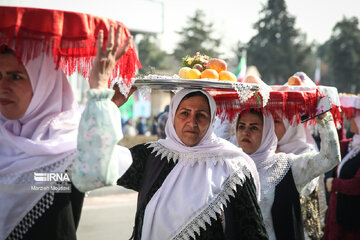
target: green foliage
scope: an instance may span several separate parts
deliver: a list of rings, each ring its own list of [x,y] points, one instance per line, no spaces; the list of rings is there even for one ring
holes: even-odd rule
[[[185,26],[181,30],[177,32],[180,35],[181,39],[176,48],[174,54],[177,59],[181,59],[187,55],[191,56],[197,52],[205,53],[206,55],[215,57],[219,56],[219,52],[217,52],[217,48],[221,45],[221,40],[216,38],[212,37],[213,33],[213,24],[206,21],[204,12],[200,10],[197,10],[194,16],[189,18]]]
[[[238,50],[240,54],[242,49],[247,49],[247,65],[255,65],[259,70],[263,79],[268,83],[275,84],[282,84],[286,82],[288,77],[299,71],[307,72],[311,69],[307,61],[308,57],[311,53],[311,47],[306,44],[306,36],[300,33],[299,30],[295,29],[295,17],[291,16],[287,11],[285,1],[283,0],[268,0],[267,5],[264,6],[260,13],[260,19],[254,24],[254,28],[257,30],[257,34],[249,41],[247,45],[239,43]]]
[[[326,59],[329,65],[329,72],[332,76],[333,82],[339,92],[360,93],[360,37],[359,20],[355,17],[347,19],[345,18],[334,26],[330,40],[327,42],[326,55]]]
[[[142,40],[140,41],[138,45],[139,59],[141,63],[143,68],[138,70],[140,74],[145,74],[154,73],[156,69],[157,70],[161,70],[168,69],[168,66],[166,62],[166,52],[161,50],[157,43],[157,38],[151,35],[144,35]]]

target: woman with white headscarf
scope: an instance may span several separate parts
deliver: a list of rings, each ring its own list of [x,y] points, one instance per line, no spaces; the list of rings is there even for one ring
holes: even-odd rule
[[[325,234],[324,239],[329,240],[354,240],[360,238],[360,168],[360,133],[359,129],[360,123],[360,116],[356,116],[351,119],[351,130],[354,134],[353,139],[348,148],[348,152],[335,170],[335,178],[329,178],[327,184],[328,189],[331,193],[325,227]]]
[[[11,49],[6,45],[0,45],[0,191],[0,239],[27,239],[31,240],[52,239],[76,239],[76,229],[78,225],[84,196],[70,181],[71,163],[78,158],[83,158],[77,150],[77,139],[80,114],[69,83],[63,71],[56,66],[53,56],[42,52],[31,58],[24,64],[20,61],[21,56],[17,56],[15,51]],[[126,52],[129,42],[125,42],[117,53],[121,56]],[[98,67],[95,62],[93,70],[96,74]],[[59,178],[53,178],[54,174],[58,174]],[[62,181],[62,185],[58,185],[57,181]],[[114,31],[113,27],[110,31]]]
[[[305,233],[305,239],[321,239],[323,234],[322,230],[324,226],[326,209],[327,207],[326,202],[323,173],[319,177],[315,178],[305,186],[300,194],[300,201]],[[276,133],[278,140],[277,152],[292,153],[297,155],[314,151],[319,152],[315,142],[310,133],[309,129],[303,124],[292,124],[286,119],[281,119],[279,114],[274,114],[275,133]]]
[[[263,215],[266,229],[270,239],[275,240],[286,239],[304,239],[304,229],[303,229],[300,209],[299,194],[308,183],[316,177],[332,168],[339,162],[340,154],[336,131],[331,115],[326,114],[317,119],[321,138],[321,149],[320,153],[312,152],[298,155],[282,153],[276,153],[278,142],[274,127],[274,121],[272,115],[264,115],[256,110],[246,110],[239,114],[236,123],[236,136],[238,145],[253,159],[257,167],[259,173],[261,188],[261,196],[259,204]]]
[[[258,189],[258,178],[255,165],[251,159],[238,148],[232,144],[215,136],[213,132],[213,124],[216,112],[216,105],[214,100],[206,91],[195,89],[185,89],[177,93],[173,98],[170,105],[169,116],[165,129],[167,138],[151,143],[138,145],[128,150],[128,154],[118,155],[122,162],[128,158],[133,162],[124,174],[120,174],[117,184],[139,192],[133,239],[192,239],[267,239],[260,211],[257,204]],[[92,120],[83,119],[80,125],[89,127],[98,114],[94,114]],[[81,165],[89,162],[83,161],[75,164],[81,172]],[[80,128],[80,137],[88,131]],[[126,151],[123,147],[117,146],[120,151]],[[91,108],[91,100],[87,109]]]
[[[83,194],[72,187],[72,194],[65,193],[59,194],[47,191],[30,191],[30,185],[36,185],[33,174],[37,172],[46,173],[55,172],[64,173],[75,156],[77,131],[80,115],[77,111],[76,104],[71,88],[63,72],[56,69],[53,59],[44,54],[35,59],[31,60],[23,66],[13,52],[3,45],[0,55],[0,179],[1,186],[0,203],[0,239],[53,239],[58,239],[56,234],[65,234],[71,239],[76,239],[75,230],[79,221],[83,198]]]
[[[114,59],[110,54],[99,52],[94,63],[101,63],[95,74],[91,74],[88,104],[82,115],[79,128],[78,149],[82,157],[75,161],[72,167],[74,185],[83,192],[103,185],[103,179],[110,183],[117,182],[117,184],[139,192],[133,234],[132,239],[220,239],[268,239],[257,201],[259,197],[259,182],[255,164],[243,151],[232,144],[215,136],[212,130],[216,112],[215,100],[205,91],[197,89],[185,89],[178,92],[171,101],[168,120],[165,129],[167,137],[156,142],[138,145],[130,149],[117,145],[118,139],[117,132],[121,131],[120,119],[116,111],[127,99],[122,95],[116,95],[114,101],[117,105],[110,101],[114,91],[106,87],[114,65]],[[99,43],[103,37],[99,34]],[[131,162],[130,167],[125,163]]]

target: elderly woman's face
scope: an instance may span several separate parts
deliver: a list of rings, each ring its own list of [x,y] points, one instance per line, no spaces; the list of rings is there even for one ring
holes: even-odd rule
[[[262,138],[263,124],[263,118],[256,114],[249,112],[250,113],[242,114],[237,124],[236,133],[237,140],[239,147],[241,147],[245,153],[250,154],[252,154],[256,152],[256,151],[260,146]]]
[[[0,111],[4,117],[10,120],[20,119],[25,113],[29,105],[32,98],[33,94],[31,83],[29,77],[25,68],[18,60],[13,54],[0,54]]]
[[[207,100],[205,96],[194,96],[189,98],[182,100],[177,109],[175,114],[174,121],[174,127],[177,134],[181,141],[186,145],[191,147],[197,145],[205,135],[210,124],[211,118],[210,108]]]

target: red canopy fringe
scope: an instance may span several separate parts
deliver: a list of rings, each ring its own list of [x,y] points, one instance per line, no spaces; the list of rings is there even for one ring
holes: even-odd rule
[[[353,117],[355,117],[359,115],[360,115],[360,109],[359,109],[352,107],[345,107],[341,106],[341,109],[347,120],[349,120]]]
[[[318,89],[310,91],[274,91],[270,92],[270,96],[267,104],[264,108],[261,104],[261,95],[258,93],[253,96],[245,102],[240,102],[237,93],[233,92],[217,94],[213,95],[217,105],[217,114],[224,120],[225,118],[231,121],[241,112],[245,110],[249,110],[252,108],[261,110],[265,114],[279,114],[287,119],[291,123],[297,124],[300,123],[302,115],[306,115],[312,118],[315,116],[317,103],[319,98],[323,97],[323,96]],[[340,111],[339,107],[333,105],[331,112],[336,123],[340,123],[341,121]]]
[[[4,44],[13,49],[15,53],[25,63],[43,53],[53,56],[56,64],[63,69],[66,74],[70,75],[75,72],[80,72],[85,78],[89,75],[96,53],[96,42],[99,30],[104,30],[104,49],[106,44],[110,25],[118,26],[122,26],[121,43],[125,42],[127,38],[131,35],[129,30],[122,23],[105,18],[98,17],[87,14],[55,10],[15,7],[0,7],[0,46]],[[117,63],[113,73],[113,77],[121,76],[124,80],[125,84],[130,87],[131,78],[135,76],[136,68],[142,68],[134,48],[134,43],[128,51]]]

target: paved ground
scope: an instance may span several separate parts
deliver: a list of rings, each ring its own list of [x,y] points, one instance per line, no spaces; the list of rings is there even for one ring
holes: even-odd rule
[[[85,198],[80,223],[77,232],[78,240],[126,240],[130,238],[132,231],[135,213],[136,209],[137,193],[117,186],[115,187],[110,187],[90,192],[89,196]]]

